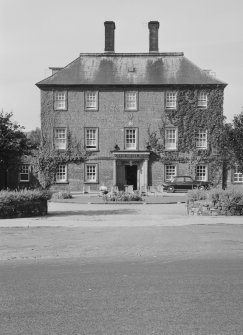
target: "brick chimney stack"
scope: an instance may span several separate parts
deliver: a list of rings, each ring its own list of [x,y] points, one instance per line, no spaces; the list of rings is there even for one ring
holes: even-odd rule
[[[159,51],[158,46],[158,35],[159,25],[160,25],[158,21],[151,21],[148,23],[149,33],[149,52],[157,52]]]
[[[105,29],[105,52],[115,52],[115,23],[112,21],[106,21],[105,23],[104,21]]]

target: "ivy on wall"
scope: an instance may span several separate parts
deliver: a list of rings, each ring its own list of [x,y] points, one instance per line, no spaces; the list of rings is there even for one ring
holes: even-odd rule
[[[216,172],[219,172],[222,167],[224,156],[224,150],[222,145],[223,141],[223,126],[224,122],[223,109],[223,87],[211,89],[182,89],[177,92],[177,110],[167,110],[163,113],[157,130],[152,131],[148,127],[148,137],[147,146],[151,148],[158,160],[164,164],[168,164],[176,162],[188,164],[189,171],[193,175],[195,171],[195,166],[201,163],[205,164],[209,164],[209,174],[212,180],[215,184],[219,183],[218,177]],[[165,127],[175,126],[178,130],[178,146],[177,151],[165,151],[164,142]],[[207,130],[207,149],[200,149],[196,148],[196,133],[200,130]],[[208,103],[205,109],[198,107],[198,96],[201,91],[207,93]]]

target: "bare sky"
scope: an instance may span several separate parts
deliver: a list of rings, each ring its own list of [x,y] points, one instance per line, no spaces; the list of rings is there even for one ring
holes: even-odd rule
[[[34,84],[50,75],[49,66],[65,66],[79,56],[79,52],[104,52],[104,21],[109,20],[115,21],[116,25],[115,38],[115,52],[147,52],[149,47],[147,23],[151,20],[160,20],[159,41],[159,52],[183,51],[186,57],[203,69],[210,69],[215,72],[217,78],[228,83],[225,92],[224,110],[228,120],[232,120],[233,115],[240,113],[243,102],[243,0],[235,0],[118,0],[0,0],[0,108],[8,112],[12,111],[16,120],[28,130],[34,129],[40,125],[40,91]]]

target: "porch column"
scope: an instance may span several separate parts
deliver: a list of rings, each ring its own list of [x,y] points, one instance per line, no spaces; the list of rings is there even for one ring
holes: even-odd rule
[[[116,159],[114,159],[113,162],[113,186],[117,186],[117,168]]]
[[[148,184],[148,161],[146,158],[144,161],[144,185],[147,190]]]

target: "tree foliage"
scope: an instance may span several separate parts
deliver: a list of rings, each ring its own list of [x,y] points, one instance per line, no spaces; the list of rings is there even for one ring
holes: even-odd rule
[[[2,170],[6,170],[11,167],[16,165],[16,164],[21,157],[22,156],[30,153],[31,148],[31,144],[25,133],[23,131],[24,127],[20,126],[19,124],[15,122],[11,119],[13,115],[12,113],[4,113],[2,110],[0,113],[0,167]]]

